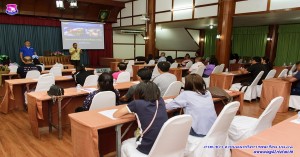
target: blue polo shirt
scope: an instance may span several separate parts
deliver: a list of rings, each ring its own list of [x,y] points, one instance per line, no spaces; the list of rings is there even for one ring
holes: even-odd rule
[[[24,53],[23,54],[23,57],[29,56],[32,57],[33,56],[35,51],[34,48],[30,47],[31,48],[27,48],[25,45],[24,47],[20,48],[20,52]]]

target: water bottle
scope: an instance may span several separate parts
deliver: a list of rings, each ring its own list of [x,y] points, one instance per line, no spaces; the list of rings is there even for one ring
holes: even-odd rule
[[[228,73],[228,68],[227,69],[226,67],[225,72]]]
[[[290,62],[290,66],[292,66],[292,62]]]
[[[283,66],[286,66],[286,63],[284,62]]]
[[[76,88],[77,92],[80,92],[81,90],[81,85],[79,84],[77,84]]]

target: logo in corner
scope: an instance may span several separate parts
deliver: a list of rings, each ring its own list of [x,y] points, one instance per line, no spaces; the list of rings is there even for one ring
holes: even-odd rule
[[[6,13],[9,15],[14,15],[18,14],[17,4],[7,4],[6,7]]]

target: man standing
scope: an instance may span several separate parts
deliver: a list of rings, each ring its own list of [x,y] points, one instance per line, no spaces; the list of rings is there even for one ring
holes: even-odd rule
[[[25,78],[28,71],[35,70],[37,70],[41,72],[42,69],[40,68],[42,67],[36,66],[32,63],[32,58],[28,56],[24,57],[22,60],[24,61],[24,65],[19,66],[17,70],[17,74],[19,74],[20,78]]]
[[[80,64],[80,55],[82,54],[82,50],[81,49],[77,47],[77,43],[73,43],[73,47],[69,49],[69,53],[71,54],[71,64],[75,66],[76,67],[78,67]]]
[[[35,49],[31,47],[31,45],[30,41],[26,40],[24,43],[24,46],[20,48],[20,58],[23,63],[25,63],[24,58],[27,57],[31,57],[31,59],[33,55],[37,55],[35,50],[33,50]]]

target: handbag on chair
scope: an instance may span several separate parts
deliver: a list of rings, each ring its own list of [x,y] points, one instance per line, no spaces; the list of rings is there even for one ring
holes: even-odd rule
[[[64,95],[64,89],[63,88],[56,85],[52,85],[48,91],[47,92],[48,95],[51,96],[60,96]]]

